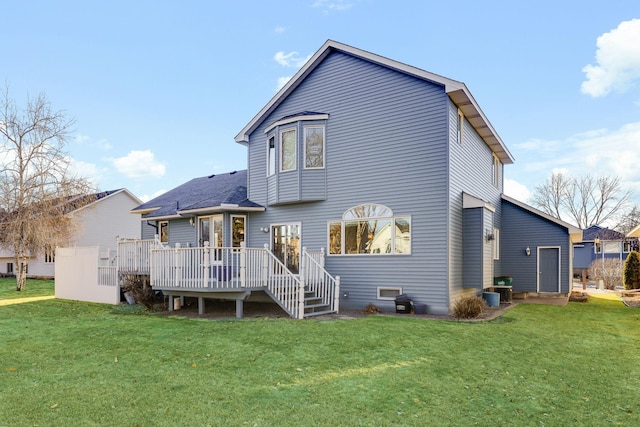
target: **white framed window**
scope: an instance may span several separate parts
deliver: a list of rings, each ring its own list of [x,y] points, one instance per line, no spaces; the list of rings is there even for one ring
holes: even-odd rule
[[[160,237],[160,241],[163,243],[168,243],[169,241],[169,226],[168,221],[158,221],[158,233]]]
[[[297,133],[295,128],[291,128],[281,132],[280,137],[280,172],[292,171],[297,169],[297,139],[296,135]]]
[[[499,229],[494,227],[493,230],[493,234],[494,238],[492,242],[492,250],[493,260],[499,260],[500,258],[500,231]]]
[[[325,126],[304,126],[304,169],[319,169],[324,168],[325,160]]]
[[[241,244],[245,242],[246,215],[231,215],[231,231],[232,247],[236,248],[241,246]]]
[[[394,216],[392,211],[388,207],[377,204],[364,204],[349,209],[344,213],[341,221],[333,221],[328,224],[328,239],[329,255],[381,255],[388,254],[407,255],[411,253],[411,216]]]
[[[54,263],[55,261],[55,247],[51,245],[46,245],[44,251],[44,262],[47,263]]]
[[[501,164],[499,159],[494,153],[493,155],[492,177],[492,179],[493,185],[499,188],[500,180],[500,164]]]
[[[464,115],[460,109],[458,109],[457,122],[457,142],[462,145],[463,141],[464,119]]]
[[[275,140],[275,136],[271,135],[267,140],[266,154],[267,158],[267,176],[271,176],[275,174],[276,166],[276,159]]]
[[[394,300],[397,296],[402,294],[402,287],[377,287],[377,300]]]

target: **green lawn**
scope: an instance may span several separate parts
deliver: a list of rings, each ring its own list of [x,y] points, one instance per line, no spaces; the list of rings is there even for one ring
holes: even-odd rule
[[[24,290],[20,292],[16,291],[16,278],[5,277],[7,278],[0,278],[0,300],[25,298],[45,296],[54,296],[54,280],[46,280],[28,279]]]
[[[519,426],[616,425],[640,425],[640,310],[628,308],[619,302],[593,299],[586,304],[572,303],[565,307],[520,304],[493,322],[468,323],[389,316],[373,316],[352,320],[292,320],[282,319],[202,320],[150,315],[131,307],[48,300],[0,307],[0,426],[207,426],[280,426],[291,425],[370,426],[409,425],[422,426],[515,425]]]

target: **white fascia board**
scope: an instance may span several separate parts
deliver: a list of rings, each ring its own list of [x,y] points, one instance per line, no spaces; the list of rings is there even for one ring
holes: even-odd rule
[[[314,115],[298,115],[286,118],[286,119],[279,120],[275,122],[266,128],[264,132],[265,134],[268,133],[276,127],[285,125],[291,123],[301,121],[328,120],[330,114],[316,114]]]
[[[465,209],[482,207],[492,212],[496,212],[496,208],[488,202],[482,200],[467,193],[463,193],[463,208]]]

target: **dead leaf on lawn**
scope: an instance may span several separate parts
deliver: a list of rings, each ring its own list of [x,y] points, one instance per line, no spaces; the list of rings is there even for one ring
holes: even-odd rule
[[[17,368],[13,367],[11,367],[6,370],[9,372],[13,372],[17,371]]]
[[[51,405],[50,408],[53,409],[57,408],[59,406],[57,402],[56,404]]]
[[[191,368],[196,368],[197,366],[196,362],[195,364],[194,362],[191,366],[193,367]]]

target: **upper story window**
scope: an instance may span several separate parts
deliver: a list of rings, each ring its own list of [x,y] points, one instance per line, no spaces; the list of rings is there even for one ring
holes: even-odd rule
[[[302,169],[321,169],[325,168],[326,123],[330,114],[304,111],[300,113],[287,116],[269,125],[264,131],[267,135],[266,160],[266,166],[267,176],[271,176],[279,172],[294,171],[298,169],[298,160],[302,165]]]
[[[297,150],[297,140],[296,135],[297,133],[295,128],[291,128],[283,131],[280,136],[280,171],[282,172],[296,170],[297,166],[296,156]]]
[[[276,159],[275,140],[275,136],[273,135],[268,138],[267,145],[267,176],[275,175]]]
[[[494,153],[493,157],[492,178],[493,185],[499,188],[500,180],[500,164],[501,164],[499,159]]]
[[[344,213],[341,221],[331,222],[329,226],[329,254],[338,255],[406,254],[411,254],[411,218],[407,216],[394,216],[392,211],[388,207],[377,204],[367,204],[353,207]]]
[[[457,128],[457,142],[462,145],[463,139],[464,117],[464,115],[460,109],[458,109]]]
[[[324,168],[324,150],[325,130],[324,126],[304,126],[304,168],[307,169]]]

